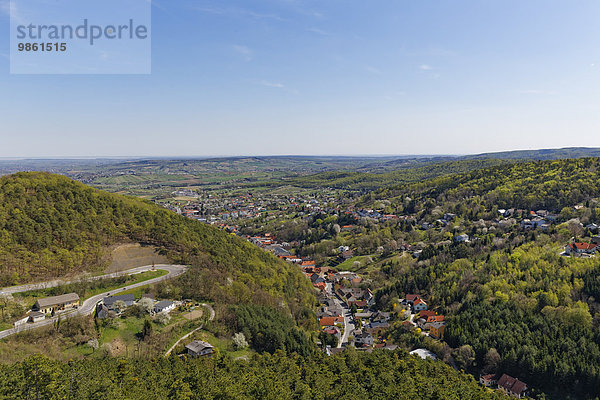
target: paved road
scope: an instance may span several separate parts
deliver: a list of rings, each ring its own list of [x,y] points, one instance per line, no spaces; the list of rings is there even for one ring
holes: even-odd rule
[[[156,269],[167,270],[169,274],[141,282],[125,286],[121,288],[93,296],[83,302],[78,309],[64,312],[52,318],[48,318],[37,323],[28,323],[15,328],[5,330],[0,332],[0,339],[4,338],[17,333],[53,324],[59,317],[63,319],[78,316],[85,316],[93,313],[97,303],[105,297],[111,294],[119,294],[119,292],[160,282],[165,280],[172,279],[182,274],[187,270],[187,266],[177,265],[157,265]]]
[[[336,304],[341,307],[343,311],[344,323],[344,332],[337,346],[339,349],[344,344],[348,343],[349,336],[354,332],[355,326],[351,321],[351,314],[350,310],[339,298],[333,289],[333,286],[329,281],[326,285],[326,289]]]
[[[25,292],[35,290],[44,289],[81,281],[90,281],[109,278],[113,278],[126,275],[131,275],[149,271],[153,269],[163,269],[168,265],[162,264],[158,264],[156,265],[151,265],[143,266],[131,269],[108,274],[97,276],[81,277],[71,280],[61,280],[59,279],[51,281],[8,287],[0,289],[0,294],[11,294]]]
[[[165,357],[168,357],[170,354],[180,342],[186,339],[194,333],[199,330],[203,328],[204,325],[201,325],[190,332],[183,336],[174,343],[165,354]],[[203,303],[202,306],[203,306],[208,309],[210,314],[209,319],[211,321],[213,320],[215,316],[215,312],[211,305]]]

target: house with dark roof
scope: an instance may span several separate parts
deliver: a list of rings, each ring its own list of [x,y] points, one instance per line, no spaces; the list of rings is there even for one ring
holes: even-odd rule
[[[413,304],[416,300],[421,298],[420,295],[416,294],[408,294],[405,296],[405,300],[404,298],[403,303],[409,305],[413,305]]]
[[[105,297],[103,300],[103,304],[110,310],[114,310],[115,308],[115,303],[119,301],[123,302],[125,305],[125,307],[129,307],[133,305],[135,301],[135,297],[134,294],[123,294],[125,295],[111,296]]]
[[[175,308],[175,303],[172,301],[166,300],[164,300],[159,302],[154,305],[154,312],[158,313],[163,312],[167,312],[167,313],[171,311]]]
[[[186,350],[187,350],[187,354],[193,357],[200,356],[206,356],[212,354],[214,351],[214,347],[210,344],[206,342],[198,340],[195,340],[185,346]]]
[[[517,398],[522,398],[526,397],[528,388],[526,384],[518,379],[519,378],[514,378],[506,374],[503,374],[498,381],[498,388],[508,394]]]
[[[372,335],[370,333],[366,332],[359,331],[354,333],[354,341],[355,347],[359,348],[372,346],[374,343],[374,339]]]

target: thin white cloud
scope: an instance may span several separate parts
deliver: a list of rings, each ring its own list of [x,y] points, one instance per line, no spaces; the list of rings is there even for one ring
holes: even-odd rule
[[[281,89],[285,89],[286,88],[284,84],[277,82],[273,82],[265,80],[262,80],[258,83],[264,86],[269,87]]]
[[[249,47],[241,45],[235,45],[234,44],[233,49],[236,53],[240,55],[247,61],[248,61],[252,60],[253,54],[253,52]]]
[[[423,64],[418,68],[421,70],[425,71],[429,71],[433,70],[433,66],[432,68],[431,66],[427,64]]]
[[[323,36],[328,35],[328,32],[325,31],[318,28],[312,27],[307,30],[310,32],[315,33]]]
[[[367,66],[365,69],[369,72],[373,74],[380,75],[382,74],[382,71],[375,67],[371,66]]]
[[[557,93],[554,91],[544,90],[532,89],[529,89],[525,90],[520,90],[519,92],[520,94],[533,95],[554,95]]]
[[[269,19],[283,22],[287,20],[276,14],[270,14],[261,13],[241,8],[233,7],[228,7],[224,8],[218,7],[196,7],[195,9],[200,12],[223,16],[233,18],[242,18],[247,17],[260,20],[265,19]]]
[[[284,84],[279,82],[267,80],[261,80],[255,83],[257,83],[258,84],[268,88],[271,88],[280,90],[296,95],[298,94],[298,91],[294,89],[288,87]]]

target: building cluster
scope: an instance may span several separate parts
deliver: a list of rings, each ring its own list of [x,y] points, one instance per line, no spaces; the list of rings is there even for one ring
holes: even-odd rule
[[[199,195],[199,193],[188,189],[181,189],[172,193],[173,197],[181,197],[192,198],[182,205],[180,201],[162,203],[163,207],[192,219],[211,224],[218,224],[226,221],[231,222],[256,218],[266,212],[270,214],[270,218],[275,218],[275,214],[286,213],[294,213],[300,216],[307,216],[324,211],[331,211],[323,205],[335,201],[335,197],[330,193],[304,195],[300,194],[296,195],[271,194],[267,195],[260,194],[256,195],[249,194],[228,196],[229,195],[205,194]]]
[[[35,323],[43,321],[48,316],[54,316],[55,314],[64,312],[78,308],[80,304],[80,299],[77,293],[70,293],[61,295],[37,299],[34,305],[24,318],[14,322],[14,326],[17,327],[27,323]]]
[[[121,295],[108,296],[102,299],[96,306],[96,316],[100,319],[116,317],[122,313],[128,308],[139,303],[133,294],[125,294]],[[155,315],[161,313],[167,314],[178,306],[178,303],[183,304],[190,301],[177,302],[169,300],[156,301],[150,295],[142,295],[142,299],[147,299],[146,301],[151,305],[150,314]]]

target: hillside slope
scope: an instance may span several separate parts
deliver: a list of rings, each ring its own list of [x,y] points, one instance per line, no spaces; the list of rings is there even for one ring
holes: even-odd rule
[[[566,257],[561,253],[572,238],[588,243],[598,230],[586,228],[588,224],[600,222],[600,158],[539,161],[500,166],[382,189],[362,197],[359,207],[385,208],[385,212],[410,217],[397,224],[395,239],[405,241],[423,251],[419,258],[391,258],[382,263],[380,280],[386,285],[375,293],[380,307],[390,309],[395,300],[409,293],[426,293],[432,307],[447,317],[445,340],[450,346],[473,351],[472,373],[483,369],[507,371],[535,387],[561,398],[597,398],[600,394],[600,275],[597,257]],[[526,222],[538,215],[548,219],[549,223],[536,229],[527,228]],[[398,339],[407,336],[399,329],[391,335]],[[467,236],[467,242],[456,240],[461,233]],[[509,213],[498,213],[503,208]]]
[[[45,173],[19,173],[0,178],[0,286],[4,286],[48,279],[86,271],[97,271],[105,267],[105,248],[116,243],[131,242],[147,243],[159,247],[174,262],[193,265],[193,269],[176,283],[181,295],[232,303],[239,302],[253,302],[278,304],[283,297],[295,312],[312,305],[312,295],[307,281],[299,271],[247,242],[217,229],[182,217],[146,201],[108,193],[86,186],[62,176]]]

